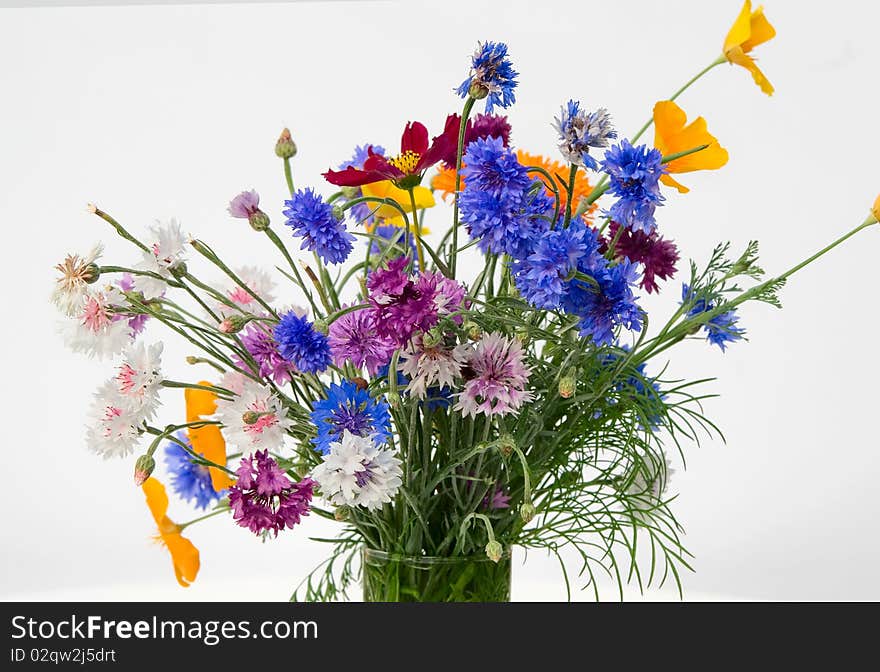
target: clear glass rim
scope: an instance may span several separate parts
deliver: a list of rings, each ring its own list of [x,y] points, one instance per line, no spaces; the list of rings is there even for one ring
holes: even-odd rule
[[[467,563],[474,562],[494,562],[484,553],[470,555],[448,556],[408,555],[388,552],[363,546],[362,551],[365,558],[388,562],[399,562],[429,564],[434,565]],[[499,562],[510,560],[511,556],[511,549],[507,548],[503,552]]]

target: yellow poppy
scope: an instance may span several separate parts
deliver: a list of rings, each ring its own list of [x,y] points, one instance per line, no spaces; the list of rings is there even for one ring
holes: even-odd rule
[[[158,528],[158,539],[170,552],[176,578],[181,587],[187,587],[196,579],[200,566],[200,559],[198,550],[191,541],[182,536],[180,527],[167,517],[168,499],[164,485],[152,477],[143,482],[142,488],[146,498],[147,504]]]
[[[665,163],[668,173],[682,173],[700,170],[713,170],[724,166],[728,160],[728,153],[708,131],[705,119],[700,116],[687,125],[687,115],[674,101],[658,101],[654,107],[653,114],[655,130],[654,146],[665,156],[684,151],[703,145],[710,145],[705,149]],[[677,189],[681,193],[686,193],[690,190],[667,174],[661,176],[661,182]]]
[[[188,428],[188,437],[194,451],[212,462],[225,466],[227,454],[225,441],[217,424],[196,428],[192,427]],[[190,388],[185,388],[186,414],[187,423],[196,422],[216,412],[216,404],[217,396],[210,391]],[[214,467],[208,467],[214,491],[219,492],[228,488],[234,483],[227,473]],[[201,381],[199,385],[210,386],[211,382]]]
[[[741,11],[730,30],[725,40],[723,48],[723,55],[730,63],[734,63],[743,67],[751,73],[754,80],[766,95],[772,95],[774,89],[749,53],[755,47],[773,38],[776,34],[775,29],[764,16],[763,7],[759,6],[753,13],[751,9],[751,0],[745,0]]]
[[[361,189],[364,196],[379,198],[390,198],[395,200],[407,214],[412,212],[412,205],[409,192],[396,187],[390,180],[376,182],[362,185]],[[420,210],[435,206],[435,200],[430,190],[420,185],[413,188],[413,194],[415,198],[415,207]],[[385,205],[379,205],[374,215],[386,219],[393,219],[400,216],[399,210],[393,206]],[[367,203],[372,209],[376,207],[376,203]]]
[[[876,220],[880,221],[880,196],[879,194],[873,205],[872,210],[873,215]]]

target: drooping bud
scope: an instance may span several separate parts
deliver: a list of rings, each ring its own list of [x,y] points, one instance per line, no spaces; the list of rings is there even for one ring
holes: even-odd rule
[[[141,486],[151,475],[155,467],[155,460],[150,454],[143,454],[136,461],[134,469],[134,481],[136,486]]]
[[[188,273],[188,269],[186,263],[181,261],[172,266],[169,269],[172,276],[178,279],[185,277]]]
[[[80,277],[87,284],[94,284],[100,277],[100,267],[94,263],[89,263],[82,269]]]
[[[245,412],[242,416],[242,421],[247,425],[251,425],[255,424],[259,421],[262,414],[256,411],[250,410]]]
[[[506,458],[512,455],[516,447],[516,443],[512,435],[508,433],[505,433],[500,436],[497,442],[497,446],[500,453]]]
[[[197,357],[191,355],[186,357],[186,361],[188,364],[193,365],[200,363],[200,359]]]
[[[289,129],[285,128],[282,131],[280,136],[276,143],[275,150],[276,156],[283,159],[289,159],[295,156],[297,152],[297,146],[293,141]]]
[[[503,547],[497,540],[493,539],[486,544],[485,553],[489,559],[496,563],[499,562],[503,554]]]
[[[350,519],[352,511],[349,506],[343,505],[336,508],[334,512],[334,517],[337,522],[343,522]]]
[[[481,327],[473,321],[468,320],[464,323],[463,327],[467,333],[469,339],[475,341],[479,341],[483,333]]]
[[[530,522],[534,517],[536,513],[536,508],[532,502],[526,501],[521,505],[520,510],[520,515],[523,521],[526,523]]]
[[[565,399],[570,399],[575,393],[577,384],[576,371],[572,369],[563,376],[559,381],[558,390],[560,396]]]
[[[394,409],[399,408],[402,400],[400,394],[396,392],[389,392],[386,396],[387,401],[390,407]]]

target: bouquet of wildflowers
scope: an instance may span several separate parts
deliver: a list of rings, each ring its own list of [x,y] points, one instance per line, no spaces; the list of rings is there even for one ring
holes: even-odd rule
[[[880,197],[865,222],[791,270],[767,278],[757,264],[757,242],[734,254],[722,243],[702,262],[682,266],[676,244],[662,235],[663,190],[689,191],[678,179],[686,172],[721,168],[728,156],[701,116],[691,121],[675,101],[683,91],[722,63],[742,65],[767,95],[774,91],[750,53],[776,33],[762,12],[746,0],[717,58],[669,99],[657,102],[646,125],[629,138],[616,129],[610,112],[569,100],[553,122],[559,154],[551,159],[511,146],[511,125],[500,111],[514,104],[518,76],[504,43],[479,43],[466,78],[455,90],[465,104],[433,137],[419,121],[405,124],[398,152],[367,143],[324,175],[324,188],[295,188],[292,160],[298,151],[287,129],[276,144],[291,197],[283,203],[283,226],[275,228],[256,191],[245,191],[230,201],[229,215],[247,221],[271,258],[265,268],[239,267],[171,221],[137,234],[94,205],[89,208],[131,244],[135,259],[126,265],[103,265],[100,248],[64,259],[53,298],[65,315],[64,334],[73,349],[99,358],[122,357],[94,398],[85,442],[103,458],[134,458],[134,473],[182,587],[195,580],[201,563],[188,526],[217,515],[266,539],[290,532],[310,513],[339,522],[326,561],[301,583],[294,597],[336,599],[360,576],[367,600],[509,600],[511,546],[576,554],[576,566],[560,562],[565,579],[597,591],[600,575],[644,585],[672,580],[689,564],[667,493],[669,452],[716,430],[701,412],[701,381],[665,380],[663,356],[684,339],[702,338],[722,350],[745,335],[736,311],[747,300],[779,305],[778,291],[792,274],[859,231],[878,223]],[[147,320],[189,342],[199,375],[167,378],[160,343],[148,345],[139,338]],[[152,474],[162,460],[172,494],[209,511],[193,522],[172,522],[166,486]],[[649,318],[638,297],[663,290],[681,293],[675,314]],[[186,417],[158,421],[161,393],[172,387],[185,396]],[[439,199],[451,205],[451,220],[428,239],[426,218]],[[226,278],[218,285],[196,275],[196,260]],[[466,251],[483,259],[476,273],[463,274]],[[645,567],[636,548],[650,549]],[[653,125],[653,143],[639,142]]]

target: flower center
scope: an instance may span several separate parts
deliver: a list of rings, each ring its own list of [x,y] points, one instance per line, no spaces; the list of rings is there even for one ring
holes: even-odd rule
[[[411,150],[407,150],[401,154],[389,160],[389,163],[407,175],[414,173],[417,165],[421,158],[421,155]]]

